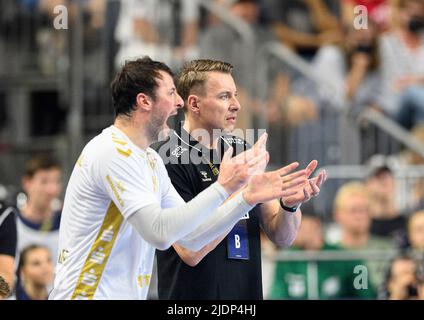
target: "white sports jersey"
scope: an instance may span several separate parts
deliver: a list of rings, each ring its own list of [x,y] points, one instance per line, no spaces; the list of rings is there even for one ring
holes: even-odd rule
[[[151,276],[155,248],[141,237],[128,221],[129,217],[138,210],[146,206],[159,203],[163,209],[178,206],[185,203],[172,186],[160,156],[153,150],[149,148],[145,151],[134,145],[124,133],[112,125],[90,141],[83,150],[74,168],[67,187],[62,215],[59,238],[59,261],[57,265],[54,287],[49,299],[146,299]]]
[[[55,225],[43,230],[43,225],[37,226],[39,225],[32,224],[26,220],[21,216],[19,214],[16,220],[17,232],[17,250],[16,261],[19,261],[19,256],[23,249],[30,245],[35,244],[46,246],[49,250],[53,261],[56,262],[58,257],[57,254],[58,250],[59,228],[58,228],[60,216],[54,217],[56,221],[54,221]]]

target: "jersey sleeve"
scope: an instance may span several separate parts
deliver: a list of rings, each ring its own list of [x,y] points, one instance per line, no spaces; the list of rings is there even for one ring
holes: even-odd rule
[[[155,194],[152,184],[152,176],[145,173],[142,166],[143,158],[138,159],[136,154],[129,156],[114,154],[99,163],[99,178],[106,192],[126,219],[139,210],[147,206],[154,204],[160,204],[158,199]]]
[[[182,197],[178,191],[175,188],[169,176],[167,169],[161,160],[159,165],[161,178],[162,200],[162,208],[171,208],[179,206],[191,200],[194,196],[188,199]],[[185,185],[184,179],[180,179],[176,185]],[[171,166],[173,165],[168,165]]]

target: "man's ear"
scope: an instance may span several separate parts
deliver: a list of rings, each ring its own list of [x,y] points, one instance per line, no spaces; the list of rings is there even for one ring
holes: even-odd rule
[[[200,110],[199,103],[199,99],[197,95],[190,95],[187,100],[188,104],[187,108],[193,113],[195,114],[199,114]]]
[[[151,111],[153,106],[153,101],[151,97],[143,93],[139,93],[136,97],[136,106],[140,108],[141,110],[146,111]]]

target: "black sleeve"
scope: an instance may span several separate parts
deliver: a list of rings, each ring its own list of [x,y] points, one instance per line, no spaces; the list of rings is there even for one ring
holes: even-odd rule
[[[165,166],[167,170],[168,174],[173,185],[182,198],[187,202],[193,199],[197,194],[193,186],[193,182],[190,178],[186,165],[178,164],[167,164]]]
[[[14,208],[8,207],[0,213],[0,222],[3,221],[0,225],[0,255],[7,255],[15,257],[16,251],[17,241],[16,218]],[[1,218],[8,214],[8,216],[4,220]]]

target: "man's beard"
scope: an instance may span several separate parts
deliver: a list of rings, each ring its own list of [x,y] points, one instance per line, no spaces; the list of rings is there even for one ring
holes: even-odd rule
[[[170,128],[166,125],[166,121],[163,120],[163,117],[153,115],[151,121],[148,125],[147,129],[147,133],[149,136],[151,142],[161,141],[165,139],[168,136]]]

